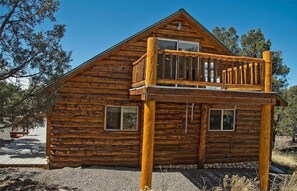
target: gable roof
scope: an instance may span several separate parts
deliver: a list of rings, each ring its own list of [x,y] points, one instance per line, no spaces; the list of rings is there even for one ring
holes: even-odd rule
[[[54,84],[59,84],[73,77],[79,73],[84,71],[91,67],[94,60],[101,60],[112,54],[116,52],[128,44],[134,42],[138,40],[149,33],[163,25],[170,22],[179,17],[181,17],[185,19],[195,30],[197,32],[201,33],[207,37],[210,42],[218,47],[220,52],[223,54],[228,55],[235,55],[219,40],[208,30],[203,26],[194,18],[186,11],[183,8],[156,23],[150,26],[128,38],[122,41],[108,49],[104,51],[93,57],[77,67],[71,70],[67,73],[62,76],[59,80],[46,86],[42,89],[47,89],[53,85]]]

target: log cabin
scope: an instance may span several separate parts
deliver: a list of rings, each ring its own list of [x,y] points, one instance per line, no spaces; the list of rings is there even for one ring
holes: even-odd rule
[[[94,165],[128,167],[137,167],[142,170],[141,179],[141,189],[145,186],[151,186],[153,168],[158,166],[181,165],[194,165],[198,168],[203,168],[210,164],[224,163],[259,162],[259,175],[261,179],[261,186],[264,190],[268,188],[268,176],[273,107],[286,105],[285,101],[275,93],[271,91],[271,78],[272,74],[271,55],[269,51],[263,52],[263,58],[253,58],[236,56],[204,27],[182,8],[180,10],[94,57],[68,73],[55,83],[58,97],[51,111],[48,115],[47,126],[47,152],[50,168],[61,168],[67,166]],[[53,85],[47,87],[50,91]]]

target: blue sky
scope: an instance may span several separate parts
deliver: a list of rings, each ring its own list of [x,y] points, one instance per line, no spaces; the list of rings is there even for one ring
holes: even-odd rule
[[[62,41],[62,45],[65,50],[73,51],[72,60],[72,68],[76,67],[94,56],[119,42],[175,12],[182,8],[188,12],[204,26],[210,31],[217,26],[222,27],[235,27],[239,36],[254,28],[255,29],[260,28],[264,33],[266,38],[272,40],[272,50],[281,50],[283,54],[284,63],[290,67],[291,71],[288,77],[290,86],[297,85],[297,16],[297,0],[284,0],[280,1],[272,0],[271,1],[265,0],[228,1],[218,0],[214,1],[184,0],[179,1],[171,0],[162,0],[158,1],[154,0],[149,1],[140,0],[136,1],[120,0],[115,1],[99,0],[61,0],[61,4],[60,9],[56,15],[58,23],[66,24],[67,31]]]

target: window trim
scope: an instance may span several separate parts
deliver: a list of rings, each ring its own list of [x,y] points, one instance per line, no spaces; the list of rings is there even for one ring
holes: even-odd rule
[[[125,131],[129,132],[138,131],[139,119],[139,107],[137,106],[125,106],[109,105],[105,105],[104,122],[104,130],[107,131],[113,131],[111,132],[117,131],[117,132],[121,131]],[[107,114],[107,108],[110,107],[117,107],[121,108],[121,118],[120,125],[121,123],[120,129],[107,129],[106,122],[108,121],[106,120]],[[130,129],[132,130],[127,129],[123,129],[123,108],[132,108],[130,107],[135,108],[136,108],[137,112],[137,118],[136,129]]]
[[[208,131],[222,131],[231,132],[235,131],[236,111],[235,109],[209,109],[208,116]],[[219,129],[215,129],[217,130],[210,129],[210,116],[211,110],[220,110],[221,112],[221,128]],[[233,126],[232,130],[224,130],[223,127],[223,112],[225,111],[229,111],[227,110],[232,111],[234,111]]]

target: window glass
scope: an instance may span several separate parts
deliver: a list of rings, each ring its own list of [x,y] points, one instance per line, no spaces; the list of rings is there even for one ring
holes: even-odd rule
[[[178,46],[178,50],[188,51],[197,52],[198,52],[199,48],[199,47],[198,43],[184,42],[179,42]]]
[[[137,107],[123,107],[123,130],[137,130],[137,119],[138,121],[137,117],[138,115],[137,111]]]
[[[223,130],[233,130],[234,124],[234,110],[223,110]]]
[[[121,107],[112,107],[108,106],[110,107],[106,107],[106,129],[119,130],[121,129]]]
[[[235,110],[226,109],[228,110],[222,109],[210,109],[209,112],[209,130],[213,130],[228,131],[232,131],[234,130],[235,116]]]
[[[175,50],[177,49],[177,42],[175,41],[171,41],[159,39],[158,42],[158,48],[164,50],[164,49]]]
[[[210,121],[209,126],[210,124],[209,129],[212,130],[221,130],[221,110],[210,110],[210,119],[209,119]]]

